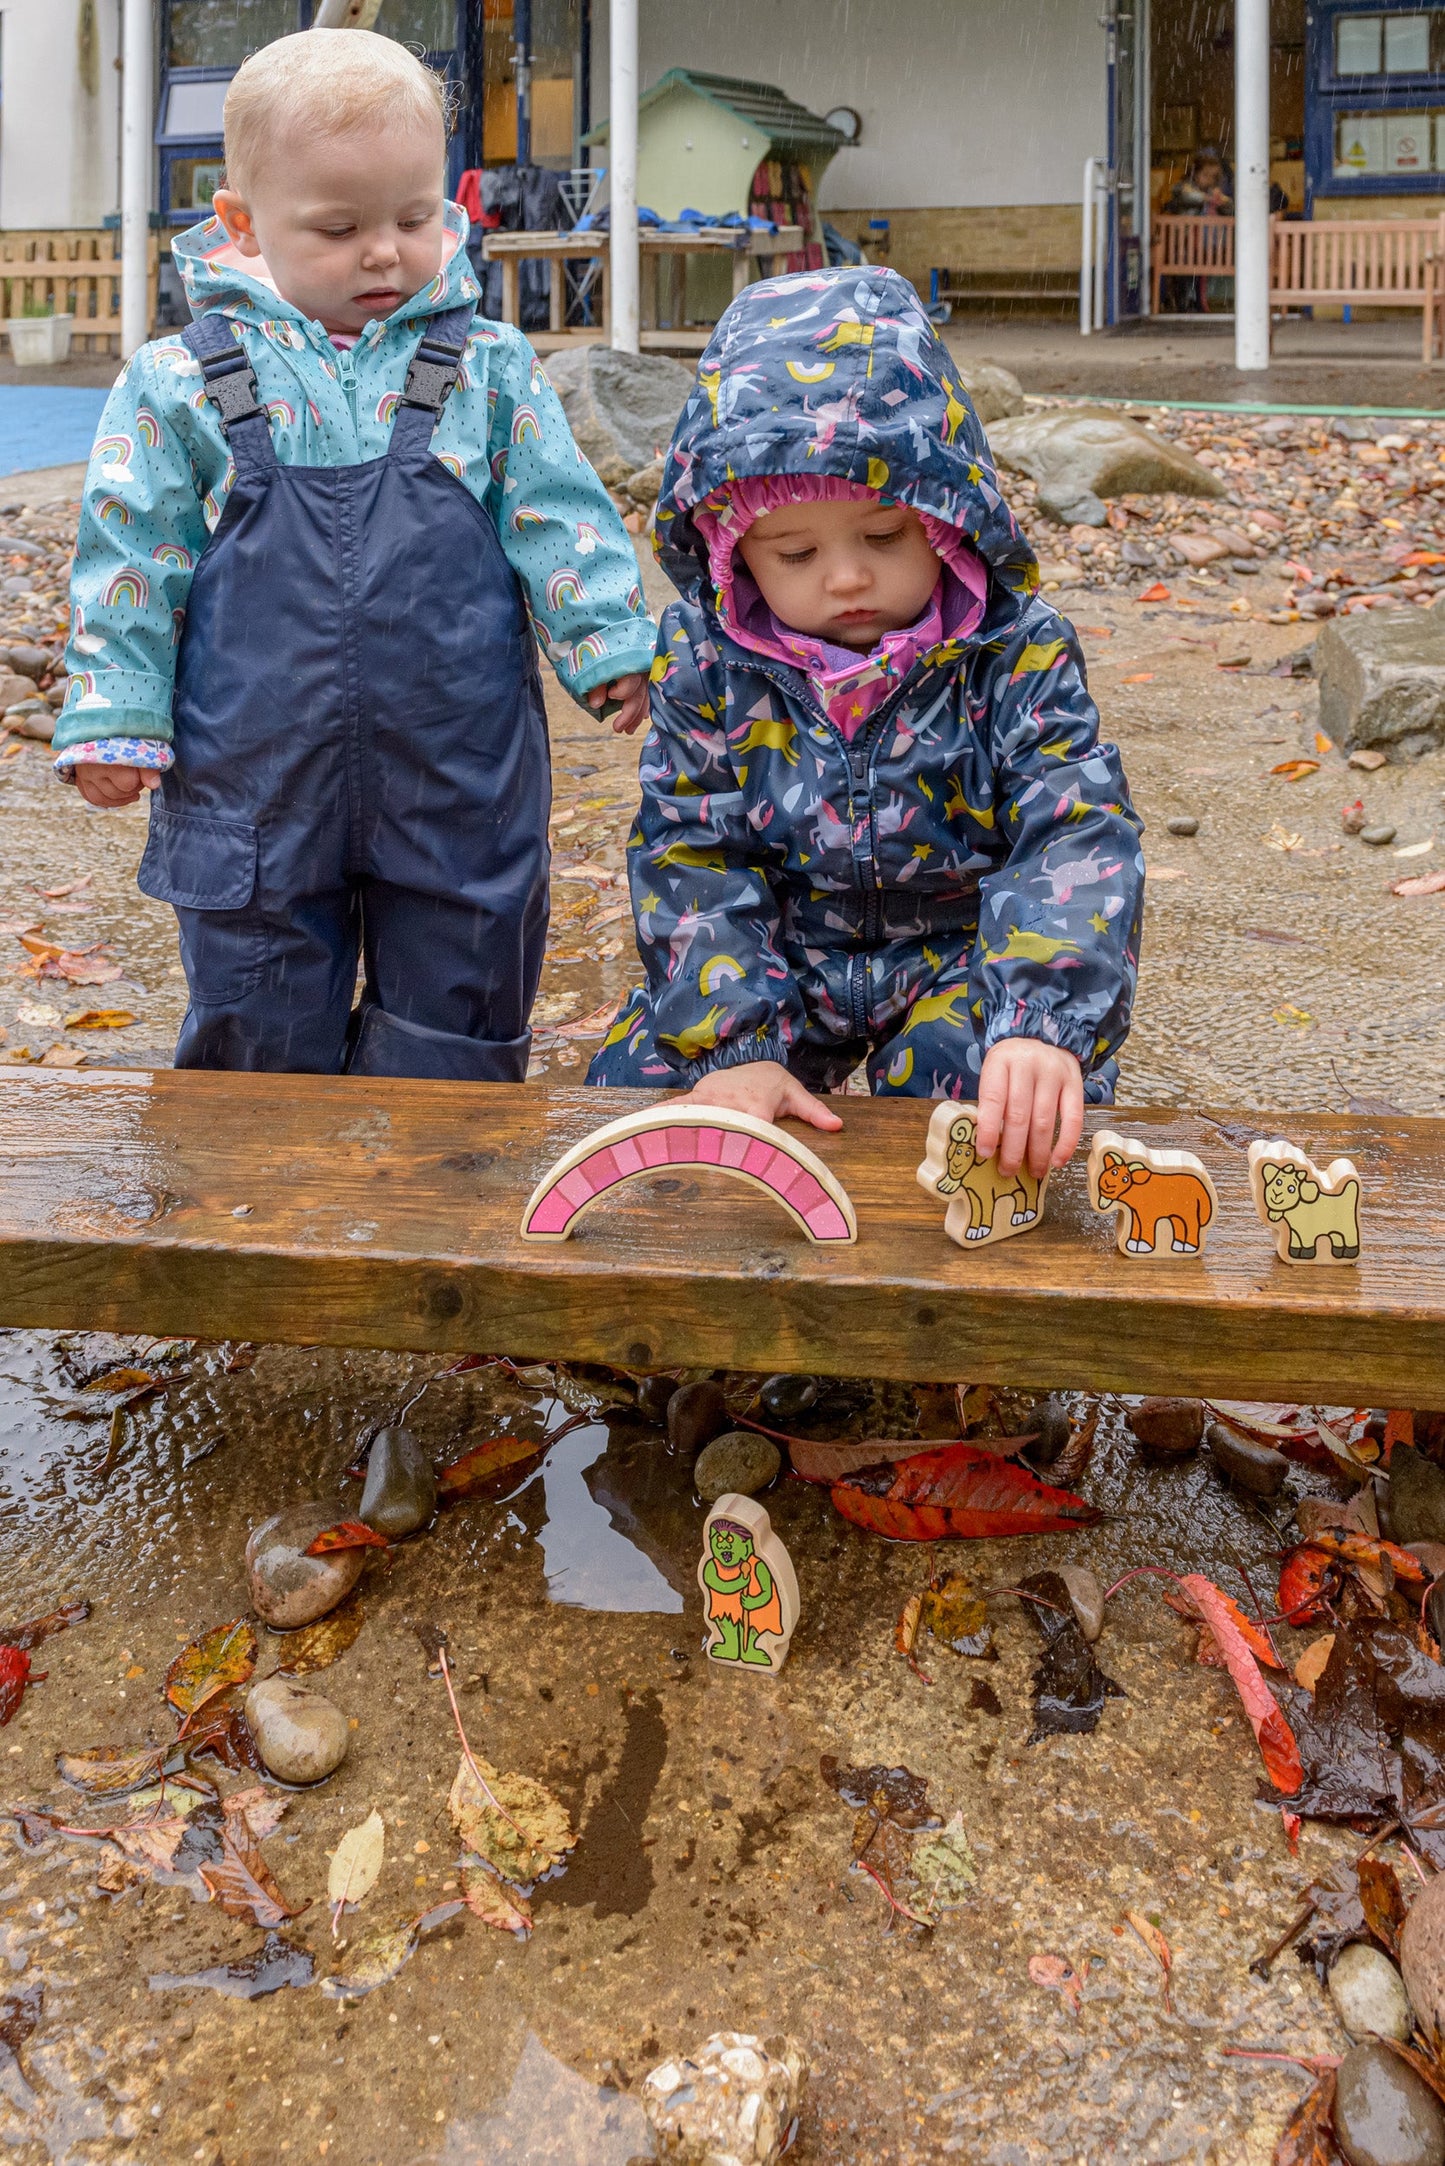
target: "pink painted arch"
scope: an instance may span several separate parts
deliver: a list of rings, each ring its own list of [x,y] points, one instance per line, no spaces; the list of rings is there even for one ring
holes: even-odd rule
[[[719,1108],[661,1108],[651,1113],[628,1116],[601,1129],[562,1156],[536,1188],[524,1212],[520,1231],[525,1240],[560,1241],[569,1237],[583,1213],[624,1184],[666,1167],[686,1165],[730,1175],[766,1192],[787,1211],[808,1240],[822,1244],[855,1242],[856,1219],[847,1193],[814,1154],[777,1127]]]

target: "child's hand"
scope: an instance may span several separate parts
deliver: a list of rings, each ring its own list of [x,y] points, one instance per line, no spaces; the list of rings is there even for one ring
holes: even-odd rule
[[[158,771],[125,765],[81,763],[74,770],[78,790],[87,803],[100,808],[117,808],[136,803],[144,791],[157,789],[162,779]]]
[[[790,1116],[823,1130],[839,1130],[844,1123],[824,1102],[807,1091],[782,1064],[767,1059],[719,1070],[705,1077],[688,1095],[687,1102],[718,1105],[740,1111],[770,1123]]]
[[[1074,1055],[1036,1039],[1021,1037],[996,1042],[985,1055],[979,1087],[976,1150],[980,1160],[989,1157],[997,1148],[1000,1172],[1011,1177],[1026,1159],[1035,1179],[1067,1162],[1081,1137],[1083,1121],[1083,1082],[1081,1065]]]
[[[634,733],[649,716],[649,678],[635,673],[617,679],[605,686],[596,686],[586,697],[586,703],[595,711],[600,710],[607,701],[620,701],[620,709],[610,717],[614,733],[629,734]]]

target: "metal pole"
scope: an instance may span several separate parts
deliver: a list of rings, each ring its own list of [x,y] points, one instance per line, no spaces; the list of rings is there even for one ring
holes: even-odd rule
[[[153,23],[151,0],[125,0],[123,30],[121,201],[121,341],[123,358],[132,355],[150,336],[148,276],[148,252],[153,166]]]
[[[1269,83],[1270,57],[1268,0],[1235,0],[1235,286],[1236,368],[1242,371],[1267,370],[1270,361],[1269,164]]]
[[[532,160],[532,126],[531,103],[532,63],[532,0],[514,0],[514,55],[516,127],[516,163],[518,167],[529,166]]]
[[[1079,309],[1080,336],[1091,335],[1093,328],[1094,242],[1095,234],[1094,183],[1096,161],[1092,156],[1084,159],[1083,172]]]
[[[638,0],[611,0],[609,145],[610,159],[610,244],[612,344],[616,350],[637,354],[640,350],[640,275],[637,209],[638,111]]]

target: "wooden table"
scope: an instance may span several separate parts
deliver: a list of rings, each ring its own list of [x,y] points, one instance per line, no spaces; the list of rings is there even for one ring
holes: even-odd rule
[[[520,265],[524,259],[544,260],[550,265],[549,330],[531,335],[532,346],[544,353],[573,345],[611,341],[610,238],[607,232],[487,232],[483,235],[483,257],[502,263],[502,321],[520,324]],[[746,228],[710,227],[666,231],[645,227],[639,230],[644,327],[640,337],[643,350],[703,351],[711,331],[658,324],[659,270],[666,270],[673,309],[681,311],[681,281],[675,268],[686,255],[730,257],[734,299],[759,272],[753,267],[802,250],[806,242],[802,228],[788,225],[769,234]],[[601,261],[601,324],[568,331],[565,325],[565,263],[585,259]]]
[[[810,1247],[777,1209],[725,1178],[676,1170],[625,1190],[557,1247],[522,1243],[517,1223],[532,1186],[566,1146],[653,1093],[198,1072],[0,1073],[0,1324],[598,1360],[632,1368],[697,1366],[1445,1408],[1445,1121],[1301,1116],[1278,1124],[1317,1158],[1353,1155],[1364,1183],[1364,1255],[1358,1268],[1293,1268],[1278,1261],[1248,1198],[1245,1145],[1279,1128],[1251,1117],[1118,1112],[1090,1119],[1200,1153],[1219,1186],[1220,1213],[1204,1259],[1126,1261],[1113,1249],[1112,1222],[1089,1212],[1081,1158],[1052,1184],[1041,1230],[968,1255],[943,1236],[943,1207],[914,1184],[930,1107],[922,1101],[841,1100],[842,1134],[806,1137],[850,1189],[861,1229],[856,1247]]]

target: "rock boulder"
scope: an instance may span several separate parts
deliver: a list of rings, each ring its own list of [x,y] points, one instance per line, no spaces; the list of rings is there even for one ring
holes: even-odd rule
[[[954,367],[981,423],[987,428],[997,421],[1026,412],[1025,398],[1021,384],[1012,373],[1000,365],[983,361],[965,361],[955,357]]]
[[[1176,493],[1217,499],[1227,494],[1221,481],[1189,453],[1140,425],[1113,413],[1085,409],[1017,414],[991,425],[987,433],[998,466],[1025,474],[1037,483],[1039,509],[1062,524],[1103,525],[1105,517],[1104,499],[1129,494]]]
[[[1320,684],[1319,725],[1345,753],[1375,747],[1397,762],[1445,744],[1445,611],[1409,609],[1396,612],[1367,611],[1326,622],[1316,642],[1314,661]]]
[[[694,374],[680,363],[662,356],[626,354],[607,347],[590,345],[547,358],[546,372],[559,395],[576,441],[607,487],[620,488],[641,469],[649,466],[668,447],[681,407],[694,386]]]

